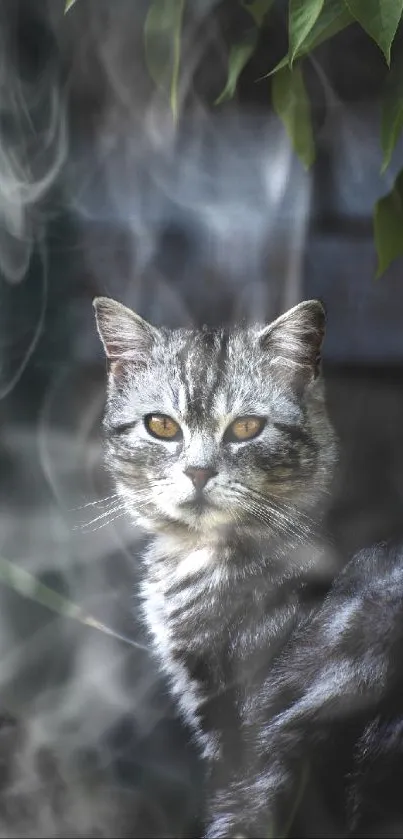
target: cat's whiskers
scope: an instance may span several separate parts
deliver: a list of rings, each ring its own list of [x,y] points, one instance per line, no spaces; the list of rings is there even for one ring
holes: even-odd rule
[[[100,514],[95,517],[88,522],[84,522],[79,525],[76,529],[80,529],[84,530],[90,527],[98,522],[108,518],[108,517],[121,510],[125,508],[122,502],[119,504],[107,509]]]
[[[275,523],[280,527],[276,528],[281,532],[286,532],[291,531],[291,533],[297,533],[294,524],[288,520],[285,516],[280,514],[278,510],[267,511],[254,501],[249,501],[245,503],[245,508],[250,510],[255,516],[261,522],[272,530],[273,528],[273,512]]]
[[[267,497],[270,503],[273,504],[277,503],[280,508],[282,506],[288,510],[293,510],[297,516],[301,519],[305,519],[309,525],[315,525],[315,519],[309,515],[303,510],[298,507],[292,502],[282,497],[270,493]]]
[[[248,487],[247,492],[253,495],[260,501],[266,505],[271,504],[277,504],[279,509],[284,508],[293,512],[303,518],[306,518],[311,524],[314,520],[300,509],[291,501],[290,501],[283,496],[277,496],[271,490],[269,494],[264,494],[260,491],[253,488]]]
[[[299,539],[303,536],[309,535],[313,529],[314,522],[306,523],[299,520],[299,513],[298,509],[290,506],[286,510],[282,509],[275,502],[271,505],[271,500],[254,490],[237,487],[234,494],[241,498],[244,509],[249,512],[259,521],[273,530],[273,519],[280,533],[284,533]]]
[[[104,504],[109,501],[111,501],[119,497],[119,493],[115,493],[105,497],[101,499],[97,499],[87,502],[84,504],[70,509],[69,512],[78,512],[84,509],[91,507],[98,506]]]
[[[290,514],[298,519],[299,525],[308,528],[309,530],[316,527],[316,521],[304,511],[297,507],[294,503],[289,501],[283,497],[277,496],[271,493],[267,496],[254,489],[249,492],[254,495],[261,502],[267,507],[269,504],[271,509],[276,509],[281,514]],[[302,523],[303,519],[306,523],[304,526]]]
[[[118,512],[111,518],[107,520],[102,522],[95,527],[91,527],[88,525],[83,526],[82,530],[86,533],[91,532],[95,532],[113,523],[117,519],[123,517],[128,512],[124,509]]]
[[[304,538],[311,538],[318,532],[318,526],[314,519],[311,519],[294,506],[286,507],[285,510],[277,509],[273,501],[270,507],[271,511],[276,513],[279,516],[283,516],[288,523],[288,527],[289,531],[297,535],[299,539]]]
[[[118,518],[128,515],[129,510],[126,503],[121,501],[118,505],[116,503],[90,521],[81,525],[79,529],[83,530],[84,532],[89,530],[93,532],[112,523]],[[141,512],[145,508],[149,502],[149,499],[144,499],[143,495],[143,500],[132,498],[137,510]],[[93,525],[97,525],[97,527],[93,527]],[[98,522],[102,522],[99,525]]]

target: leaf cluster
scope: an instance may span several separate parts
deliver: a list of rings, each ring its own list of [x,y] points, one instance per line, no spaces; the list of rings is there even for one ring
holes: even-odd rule
[[[315,143],[310,100],[304,78],[305,63],[319,46],[353,24],[359,24],[365,32],[379,47],[388,69],[384,91],[380,130],[380,141],[383,155],[382,173],[389,167],[394,149],[403,129],[403,55],[392,51],[392,46],[403,15],[403,0],[288,0],[288,52],[264,78],[271,78],[272,106],[283,124],[292,147],[304,166],[308,169],[315,161]],[[178,86],[180,77],[182,25],[186,8],[186,0],[150,0],[144,28],[145,55],[150,74],[155,83],[169,98],[174,119],[178,118]],[[403,170],[398,176],[390,193],[376,202],[373,215],[375,244],[378,256],[377,276],[381,275],[395,258],[403,254]],[[234,0],[246,11],[249,24],[242,35],[229,49],[227,79],[224,87],[216,102],[217,107],[234,96],[240,76],[254,53],[262,26],[268,23],[274,0]],[[77,0],[66,0],[66,12]]]

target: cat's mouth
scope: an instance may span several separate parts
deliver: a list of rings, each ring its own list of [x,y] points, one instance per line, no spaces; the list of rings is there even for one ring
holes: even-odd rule
[[[198,531],[203,530],[207,527],[210,533],[212,529],[228,524],[228,514],[223,510],[222,506],[212,501],[204,495],[200,494],[192,497],[180,503],[177,507],[177,514],[178,520],[190,527]]]
[[[201,513],[207,510],[217,509],[217,505],[207,498],[203,494],[199,494],[183,502],[179,505],[181,509],[185,509],[190,510],[193,512],[199,512]]]

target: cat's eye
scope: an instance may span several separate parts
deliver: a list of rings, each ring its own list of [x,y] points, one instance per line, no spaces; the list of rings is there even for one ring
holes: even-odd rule
[[[149,414],[144,419],[145,427],[151,435],[159,439],[163,439],[172,441],[176,441],[182,438],[182,432],[178,423],[170,417],[164,414]]]
[[[265,424],[265,420],[263,418],[255,416],[241,416],[236,419],[230,424],[226,430],[224,437],[224,442],[241,442],[251,440],[260,434]]]

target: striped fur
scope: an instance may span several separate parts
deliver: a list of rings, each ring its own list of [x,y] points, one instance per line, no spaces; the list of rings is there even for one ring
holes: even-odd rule
[[[319,356],[325,327],[322,305],[314,300],[299,305],[268,326],[258,325],[230,330],[172,331],[154,329],[118,303],[100,298],[95,301],[97,324],[109,362],[108,395],[105,414],[106,460],[126,509],[151,537],[142,561],[144,570],[142,593],[144,616],[158,659],[169,680],[183,718],[192,729],[207,762],[212,806],[229,788],[234,764],[246,754],[245,727],[279,652],[310,609],[310,584],[321,584],[333,571],[321,539],[321,523],[336,456],[334,435],[326,413]],[[226,442],[225,431],[236,417],[251,414],[264,418],[265,425],[258,437],[243,443]],[[155,413],[167,414],[179,424],[184,435],[177,441],[157,440],[148,433],[143,417]],[[189,467],[212,468],[216,472],[203,491],[204,506],[195,503],[195,490],[185,472]],[[211,810],[210,829],[220,833]]]

